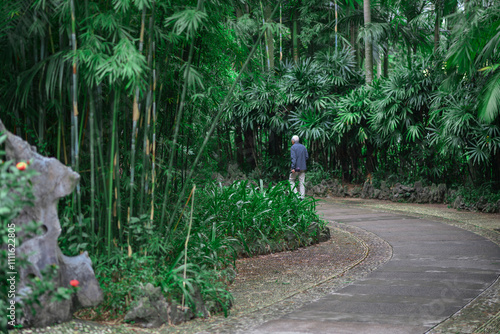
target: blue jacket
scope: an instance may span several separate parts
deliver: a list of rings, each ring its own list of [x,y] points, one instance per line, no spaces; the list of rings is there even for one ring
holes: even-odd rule
[[[306,164],[306,160],[309,158],[307,150],[305,146],[299,143],[296,143],[292,145],[291,150],[291,169],[300,169],[300,171],[305,171],[307,168]]]

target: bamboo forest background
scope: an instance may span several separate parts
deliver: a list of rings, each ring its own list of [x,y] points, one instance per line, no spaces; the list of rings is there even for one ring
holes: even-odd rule
[[[73,196],[60,202],[63,227],[69,237],[60,241],[66,252],[77,253],[86,249],[98,254],[170,253],[171,249],[155,250],[150,247],[174,247],[148,241],[174,233],[193,184],[204,184],[217,172],[226,175],[229,165],[235,164],[251,178],[277,182],[287,178],[291,135],[298,134],[311,152],[310,172],[348,182],[363,182],[367,176],[410,182],[442,183],[500,189],[500,1],[470,0],[363,0],[292,0],[288,1],[224,0],[9,0],[0,4],[0,115],[7,128],[36,146],[42,154],[55,157],[79,172],[82,178]]]

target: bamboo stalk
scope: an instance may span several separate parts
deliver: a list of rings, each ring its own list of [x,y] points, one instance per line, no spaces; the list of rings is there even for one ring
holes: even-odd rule
[[[264,29],[265,33],[265,39],[264,37],[265,42],[265,46],[267,58],[267,66],[269,72],[271,69],[270,58],[268,41],[267,34],[267,29]],[[265,27],[265,21],[264,12],[263,8],[262,1],[260,1],[261,11],[262,15],[263,27]]]
[[[117,225],[119,236],[120,245],[123,245],[123,236],[124,230],[121,225],[122,219],[121,191],[120,175],[120,146],[118,145],[119,141],[119,135],[117,130],[115,135],[115,139],[117,144],[115,158],[116,158],[115,169],[115,182],[116,186],[115,191],[115,198],[117,210]]]
[[[335,0],[335,51],[337,54],[338,46],[338,26],[337,28],[338,22],[338,14],[337,1]]]
[[[137,126],[137,122],[140,116],[139,103],[139,88],[137,85],[133,102],[133,120],[131,137],[131,156],[130,171],[131,175],[130,182],[130,192],[128,212],[127,221],[127,225],[131,224],[130,223],[130,219],[133,214],[133,201],[134,185],[135,169],[136,139],[138,130]],[[139,48],[139,52],[142,53],[144,41],[145,18],[146,12],[146,8],[144,6],[142,14],[140,35]]]
[[[152,105],[153,126],[152,141],[152,163],[151,172],[152,178],[151,201],[151,209],[150,220],[153,221],[154,215],[154,210],[155,178],[155,169],[156,147],[156,120],[157,122],[156,113],[156,87],[157,83],[156,78],[155,44],[155,41],[153,41],[152,58],[153,56],[153,82]]]
[[[113,198],[113,174],[115,167],[115,142],[116,124],[116,120],[118,112],[118,105],[119,97],[117,91],[119,90],[115,90],[114,103],[112,119],[111,145],[110,152],[109,178],[108,189],[108,213],[107,236],[107,249],[108,258],[111,258],[111,252],[112,230],[112,226]]]
[[[78,104],[77,95],[78,91],[77,82],[77,61],[76,54],[77,50],[76,31],[75,6],[74,0],[70,0],[71,18],[71,37],[73,54],[72,73],[72,103],[73,107],[72,117],[72,151],[71,149],[72,157],[72,168],[78,173],[78,158],[79,154],[78,135]],[[81,243],[82,228],[81,205],[81,196],[80,183],[78,182],[76,186],[76,198],[78,210],[77,215],[78,224],[80,228],[79,242]],[[75,201],[75,195],[73,195],[73,206]]]
[[[90,109],[89,113],[90,139],[90,153],[91,175],[91,195],[90,199],[91,211],[91,235],[94,235],[95,231],[95,205],[96,201],[95,196],[95,156],[94,149],[95,151],[94,142],[94,118],[95,108],[93,96],[93,91],[90,91],[89,98]],[[94,250],[96,245],[92,243],[92,250]]]
[[[183,285],[185,288],[185,283],[187,275],[187,251],[188,243],[190,238],[190,234],[192,225],[194,206],[194,196],[196,188],[196,185],[194,185],[192,190],[191,192],[192,196],[191,203],[191,209],[190,220],[188,228],[188,232],[185,243],[184,256],[184,266],[183,279],[184,277]],[[182,309],[184,309],[184,295],[183,293],[182,302]]]
[[[283,57],[282,48],[282,4],[280,4],[280,62],[282,62],[282,55]]]

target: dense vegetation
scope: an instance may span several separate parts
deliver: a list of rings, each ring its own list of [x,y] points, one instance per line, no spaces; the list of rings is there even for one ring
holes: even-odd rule
[[[64,252],[72,255],[88,249],[107,297],[101,313],[111,310],[114,316],[128,308],[134,284],[151,281],[176,297],[195,293],[185,286],[197,286],[208,299],[225,308],[230,299],[223,287],[234,254],[252,254],[262,243],[279,245],[287,231],[301,235],[315,219],[313,201],[297,202],[284,195],[286,186],[280,182],[288,173],[290,137],[298,133],[311,155],[310,167],[319,175],[339,178],[346,182],[363,182],[369,173],[380,179],[397,178],[407,182],[420,181],[500,189],[500,9],[499,0],[367,0],[311,1],[200,0],[196,1],[162,0],[13,0],[0,3],[0,117],[8,129],[37,146],[40,153],[55,157],[79,172],[82,178],[73,196],[59,205],[64,237],[59,241]],[[225,175],[230,164],[237,164],[250,178],[276,184],[266,189],[238,183],[226,188],[209,181],[215,172]],[[184,244],[190,234],[189,249],[185,253]],[[187,278],[177,275],[187,267]]]

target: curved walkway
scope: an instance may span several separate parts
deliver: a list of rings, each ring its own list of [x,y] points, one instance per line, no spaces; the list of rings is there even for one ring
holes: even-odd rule
[[[247,333],[425,333],[452,316],[477,297],[497,280],[500,273],[500,248],[492,242],[478,235],[456,227],[423,218],[416,218],[399,214],[379,212],[368,209],[347,207],[339,204],[329,203],[318,208],[326,220],[339,222],[349,226],[360,228],[378,235],[392,246],[392,259],[353,283],[315,301],[292,311],[277,319],[265,322]]]

